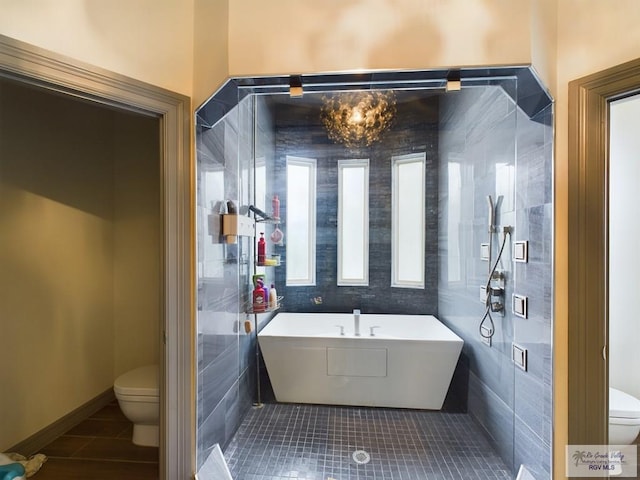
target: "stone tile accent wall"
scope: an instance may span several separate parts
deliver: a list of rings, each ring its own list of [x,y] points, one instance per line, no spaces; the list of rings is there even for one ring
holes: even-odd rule
[[[285,297],[284,303],[286,311],[309,312],[349,312],[358,307],[364,313],[437,314],[437,299],[438,157],[438,101],[436,95],[414,101],[407,95],[398,95],[397,119],[392,129],[385,134],[380,141],[367,148],[350,149],[330,141],[320,121],[320,105],[304,108],[279,104],[275,108],[276,144],[275,171],[276,189],[280,191],[282,217],[286,219],[286,155],[317,159],[317,200],[316,285],[308,287],[285,286],[285,268],[278,269],[276,275],[277,285]],[[391,156],[407,154],[426,151],[426,196],[425,289],[391,288]],[[337,286],[337,247],[338,159],[370,159],[369,204],[369,286]],[[286,251],[283,247],[278,251],[286,262]],[[322,297],[322,304],[315,304],[313,298]],[[281,225],[285,235],[286,242],[286,225]]]

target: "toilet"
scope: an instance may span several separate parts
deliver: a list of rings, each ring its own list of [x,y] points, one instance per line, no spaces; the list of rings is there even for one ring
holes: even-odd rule
[[[610,387],[609,390],[609,444],[614,445],[628,445],[633,443],[640,431],[640,400],[620,390]]]
[[[132,442],[137,445],[158,447],[159,443],[159,394],[158,365],[149,365],[134,369],[119,376],[114,383],[114,391],[120,407],[124,415],[134,424]]]

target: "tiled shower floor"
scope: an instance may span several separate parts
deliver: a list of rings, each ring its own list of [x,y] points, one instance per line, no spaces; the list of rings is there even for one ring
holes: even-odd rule
[[[285,404],[265,404],[263,408],[252,408],[224,453],[234,480],[282,480],[287,479],[326,480],[330,479],[343,480],[498,479],[511,479],[507,467],[497,455],[469,416],[465,414],[422,411]],[[360,465],[351,457],[355,450],[364,450],[370,455],[370,462]]]

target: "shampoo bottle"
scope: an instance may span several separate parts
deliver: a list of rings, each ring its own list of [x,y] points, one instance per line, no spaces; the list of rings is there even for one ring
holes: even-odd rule
[[[260,234],[261,236],[258,242],[258,265],[260,266],[264,266],[266,257],[266,243],[264,238],[264,234],[262,231]]]
[[[273,199],[272,200],[272,212],[273,216],[276,220],[280,220],[280,202],[278,196],[279,195],[274,195]]]
[[[271,309],[275,309],[278,307],[277,292],[274,284],[271,284],[271,286],[269,294],[269,308]]]
[[[269,290],[261,279],[260,278],[258,285],[263,289],[264,295],[264,300],[265,308],[269,308]]]
[[[253,312],[264,312],[266,309],[266,305],[264,293],[264,290],[259,282],[255,288],[253,292]]]

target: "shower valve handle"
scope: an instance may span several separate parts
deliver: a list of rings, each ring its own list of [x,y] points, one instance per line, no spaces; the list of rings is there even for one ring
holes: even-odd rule
[[[504,295],[505,293],[504,289],[500,287],[490,287],[490,292],[491,296],[498,297],[500,297]]]
[[[500,312],[504,311],[504,306],[502,303],[498,302],[494,302],[490,304],[491,311],[494,312]]]

